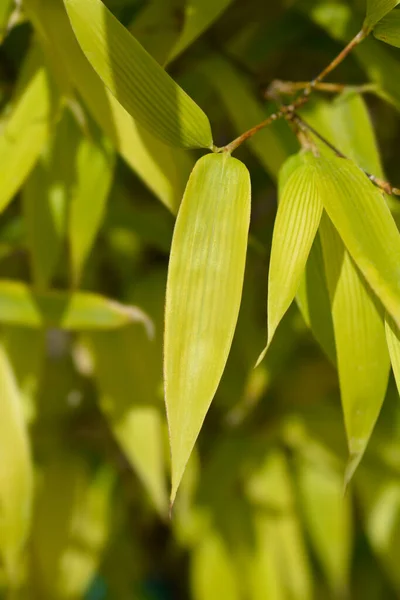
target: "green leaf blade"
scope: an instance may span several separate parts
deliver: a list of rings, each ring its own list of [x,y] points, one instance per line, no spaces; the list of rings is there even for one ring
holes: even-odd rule
[[[321,218],[323,207],[314,180],[314,173],[305,164],[299,166],[286,180],[282,177],[280,182],[281,198],[279,202],[272,243],[268,290],[268,345],[270,344],[277,327],[296,295]]]
[[[396,322],[400,325],[400,235],[381,191],[374,187],[362,171],[349,160],[333,157],[328,159],[309,157],[318,172],[318,184],[323,202],[328,215],[342,238],[350,254],[370,286]]]
[[[364,23],[363,27],[366,32],[369,33],[381,19],[382,19],[400,3],[400,0],[367,0],[367,14]]]
[[[188,459],[222,375],[231,345],[239,311],[244,274],[250,213],[250,182],[248,172],[243,164],[227,155],[208,155],[199,160],[190,178],[178,217],[173,238],[167,286],[166,309],[164,372],[165,380],[165,395],[170,434],[172,461],[172,490],[171,498],[173,502]]]
[[[100,0],[64,0],[73,29],[84,53],[105,84],[127,111],[152,133],[168,144],[192,148],[212,148],[213,143],[210,125],[208,119],[204,113],[195,103],[169,76],[112,14]]]
[[[390,45],[400,48],[400,10],[393,10],[380,21],[375,27],[373,31],[374,37]]]
[[[152,331],[152,323],[145,313],[135,306],[127,306],[93,293],[79,292],[72,293],[55,291],[35,292],[25,284],[13,281],[0,280],[0,322],[12,325],[18,325],[35,328],[48,327],[58,327],[68,330],[108,330],[122,327],[134,322],[142,322],[150,334]]]

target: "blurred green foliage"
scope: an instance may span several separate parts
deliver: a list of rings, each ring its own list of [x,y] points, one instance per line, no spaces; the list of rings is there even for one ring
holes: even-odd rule
[[[342,481],[348,454],[334,350],[341,324],[329,303],[328,290],[320,287],[313,306],[307,304],[306,283],[317,281],[329,244],[316,240],[297,299],[285,316],[260,367],[253,368],[266,339],[266,308],[268,265],[277,206],[277,175],[285,160],[300,148],[287,122],[277,122],[241,146],[235,155],[249,167],[252,185],[252,212],[243,295],[237,328],[225,372],[187,468],[173,511],[168,519],[169,454],[162,371],[164,304],[169,255],[175,216],[190,172],[201,151],[167,147],[131,119],[94,71],[76,43],[62,0],[0,0],[0,456],[0,596],[6,600],[187,600],[230,600],[387,599],[400,597],[400,405],[394,378],[390,377],[383,406],[363,460],[345,494]],[[365,16],[364,0],[213,0],[106,0],[108,8],[209,116],[216,146],[223,146],[277,108],[264,94],[272,80],[309,81],[323,69],[361,27]],[[329,101],[316,92],[303,116],[363,167],[399,185],[400,51],[370,37],[334,73],[331,80],[351,86],[369,84],[365,97]],[[362,331],[355,328],[348,351],[379,358],[379,368],[362,373],[364,399],[375,385],[386,388],[389,361],[385,346],[369,349]],[[387,200],[397,224],[400,211],[395,199]],[[375,151],[371,123],[376,133],[383,167]]]

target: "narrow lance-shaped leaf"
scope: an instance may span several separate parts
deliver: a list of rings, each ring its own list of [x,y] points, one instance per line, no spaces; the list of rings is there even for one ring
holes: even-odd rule
[[[90,339],[95,365],[96,382],[99,390],[100,404],[111,429],[127,458],[143,483],[159,513],[165,518],[168,507],[166,484],[166,467],[164,457],[162,420],[161,415],[161,407],[156,405],[154,373],[147,369],[146,355],[142,358],[139,346],[151,343],[138,327],[128,327],[117,331],[92,334]]]
[[[296,156],[287,162],[280,177],[278,210],[274,226],[269,273],[268,290],[268,344],[258,360],[263,358],[281,320],[291,304],[297,292],[320,221],[323,207],[314,179],[314,170]]]
[[[229,5],[233,0],[187,0],[184,8],[185,18],[183,29],[178,40],[172,49],[168,58],[168,63],[179,55],[205,31],[209,27],[213,24]]]
[[[320,193],[325,209],[347,248],[354,261],[377,296],[399,326],[400,323],[400,235],[381,191],[374,187],[365,175],[352,161],[335,157],[328,159],[316,158],[309,154],[307,159],[313,164],[316,171]]]
[[[1,506],[0,523],[0,551],[5,568],[11,581],[16,577],[21,553],[29,530],[33,487],[33,476],[28,437],[19,390],[8,358],[2,345],[0,345],[0,428],[0,454],[1,458],[0,479],[0,502]]]
[[[10,116],[5,123],[0,139],[1,184],[0,189],[0,213],[4,210],[20,187],[38,159],[49,132],[49,121],[51,113],[51,97],[49,80],[45,68],[40,66],[30,77],[25,88],[14,105]]]
[[[177,211],[193,161],[186,151],[168,146],[153,136],[139,125],[105,86],[90,64],[79,46],[73,31],[62,0],[25,0],[24,7],[33,23],[48,57],[52,56],[64,82],[70,82],[76,88],[90,112],[101,128],[133,170],[137,173],[152,192],[173,212]]]
[[[368,34],[380,20],[399,4],[400,0],[367,0],[367,12],[363,27]]]
[[[108,141],[103,139],[92,141],[82,137],[77,153],[76,164],[76,178],[70,206],[69,231],[69,237],[73,280],[76,284],[80,279],[83,267],[93,244],[105,213],[106,204],[112,181],[114,166],[114,154]]]
[[[42,155],[23,188],[22,193],[24,216],[33,281],[36,288],[42,290],[49,286],[59,261],[65,240],[67,228],[67,208],[75,177],[74,168],[74,159],[78,142],[81,134],[69,111],[64,111],[51,141],[43,151]]]
[[[205,114],[187,94],[172,79],[110,12],[100,0],[64,0],[71,23],[81,48],[96,71],[110,90],[129,113],[152,133],[167,143],[178,146],[197,148],[211,148],[213,144],[210,124]]]
[[[296,478],[299,491],[300,504],[309,536],[323,570],[336,597],[345,597],[348,591],[352,538],[351,515],[351,503],[349,495],[343,496],[343,487],[342,474],[339,470],[335,470],[324,462],[320,463],[301,458],[296,461]]]
[[[383,309],[359,273],[338,235],[326,215],[321,222],[321,235],[327,280],[331,301],[337,353],[337,358],[341,396],[350,456],[346,474],[346,483],[350,480],[362,457],[379,414],[386,392],[389,369],[389,359],[386,345],[383,322]]]
[[[68,330],[106,330],[121,327],[134,322],[141,322],[152,334],[152,323],[145,313],[135,306],[127,306],[93,293],[48,291],[49,292],[36,292],[25,284],[13,281],[0,280],[0,322],[8,324],[37,328],[46,327],[57,327]]]
[[[385,322],[386,339],[387,341],[390,356],[392,367],[396,382],[397,388],[400,395],[400,333],[399,329],[393,320],[389,315],[386,315]]]
[[[205,156],[199,160],[190,177],[176,223],[172,245],[167,285],[164,366],[166,406],[169,426],[172,461],[172,489],[171,500],[173,501],[187,462],[223,373],[235,330],[240,304],[244,274],[250,213],[250,181],[248,171],[242,163],[226,154]]]
[[[400,10],[393,10],[380,21],[375,27],[373,31],[373,35],[378,39],[398,48],[400,48]]]

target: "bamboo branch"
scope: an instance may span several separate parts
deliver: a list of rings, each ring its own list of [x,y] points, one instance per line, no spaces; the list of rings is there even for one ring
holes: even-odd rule
[[[325,145],[329,148],[339,157],[344,159],[351,160],[337,148],[296,113],[292,113],[291,119],[302,129],[306,129],[311,133]],[[389,195],[393,195],[400,196],[400,189],[393,187],[390,183],[379,178],[371,174],[365,170],[359,167],[370,180],[373,184]]]

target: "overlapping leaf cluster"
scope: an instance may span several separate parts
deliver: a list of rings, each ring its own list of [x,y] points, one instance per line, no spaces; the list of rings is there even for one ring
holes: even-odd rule
[[[364,12],[350,2],[301,0],[290,4],[220,0],[24,0],[23,6],[6,0],[0,8],[0,445],[0,597],[21,599],[138,598],[250,599],[373,598],[399,594],[398,550],[400,542],[399,428],[400,346],[400,240],[397,202],[384,194],[396,182],[400,88],[400,57],[380,42],[400,47],[400,9],[396,0],[367,0]],[[273,77],[310,80],[361,30],[352,53],[340,70],[334,99],[322,99],[318,86],[298,111],[281,107],[301,97],[301,85],[265,101],[264,93]],[[230,145],[230,141],[274,114],[279,116],[269,126]],[[377,135],[382,146],[386,173],[378,150]],[[363,92],[372,94],[368,111]]]

